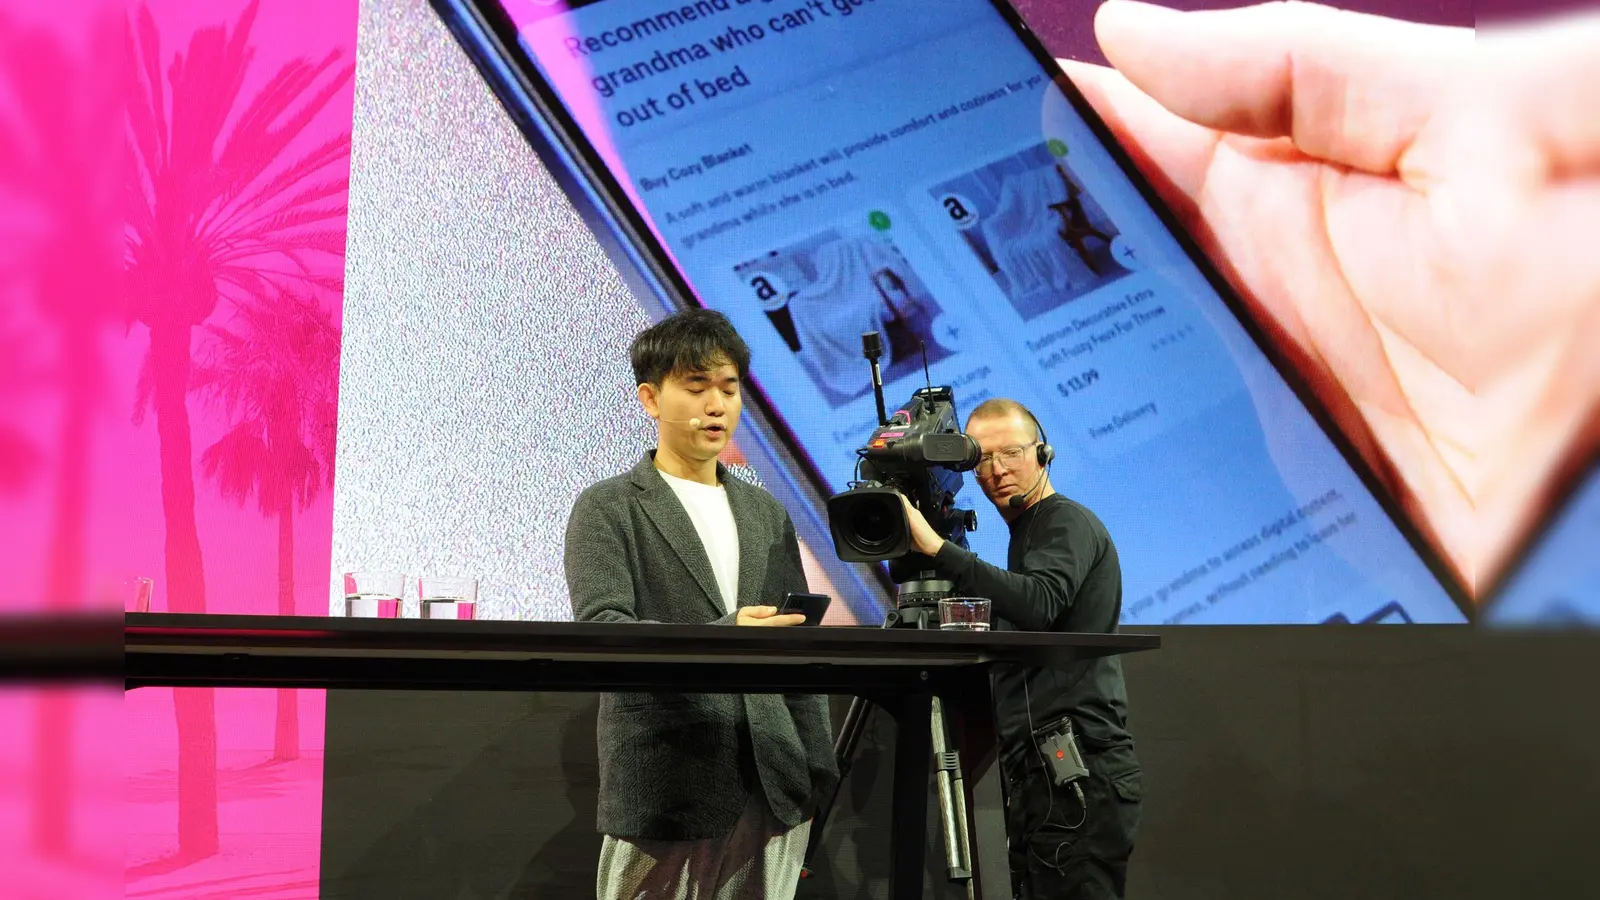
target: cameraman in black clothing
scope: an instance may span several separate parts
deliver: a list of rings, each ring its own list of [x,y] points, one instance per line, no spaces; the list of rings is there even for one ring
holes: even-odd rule
[[[1126,724],[1126,692],[1118,656],[1084,660],[1067,670],[1015,667],[996,673],[994,684],[1006,797],[1012,878],[1019,898],[1037,899],[1122,897],[1142,800],[1141,772]],[[1111,633],[1117,630],[1121,607],[1121,573],[1116,550],[1103,524],[1091,511],[1053,490],[1047,468],[1054,454],[1033,414],[1016,401],[996,398],[982,403],[969,417],[966,428],[983,452],[976,479],[1011,530],[1007,568],[1003,570],[942,539],[907,501],[906,506],[916,551],[933,557],[940,573],[954,581],[959,593],[990,599],[994,627],[999,630]],[[1090,775],[1078,782],[1082,800],[1072,786],[1054,787],[1033,732],[1069,717]]]

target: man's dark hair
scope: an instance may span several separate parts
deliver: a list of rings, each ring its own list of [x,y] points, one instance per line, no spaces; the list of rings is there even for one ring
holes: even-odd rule
[[[705,371],[729,362],[737,369],[741,382],[748,378],[750,355],[748,347],[724,314],[710,309],[690,309],[671,315],[638,334],[629,349],[636,384],[648,383],[659,387],[667,377],[674,374]]]

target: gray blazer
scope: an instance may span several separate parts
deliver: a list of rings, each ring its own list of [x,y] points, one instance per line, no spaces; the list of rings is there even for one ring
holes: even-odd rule
[[[620,838],[686,840],[720,837],[731,831],[753,791],[761,790],[775,817],[789,827],[810,819],[817,804],[838,777],[826,696],[689,693],[613,693],[602,696],[597,730],[600,776],[598,831]],[[652,450],[632,471],[592,485],[577,500],[567,524],[564,563],[575,621],[587,622],[706,624],[733,625],[734,615],[725,613],[709,558],[684,507],[654,466]],[[794,526],[783,508],[768,492],[733,477],[719,464],[718,473],[727,495],[739,536],[739,606],[779,605],[787,592],[807,591]]]

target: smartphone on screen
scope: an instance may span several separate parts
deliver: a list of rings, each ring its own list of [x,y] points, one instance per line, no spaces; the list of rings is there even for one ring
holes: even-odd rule
[[[779,614],[801,614],[806,617],[805,626],[820,625],[832,598],[824,594],[789,592],[779,609]]]
[[[642,299],[665,312],[701,304],[728,314],[754,352],[744,432],[770,460],[764,476],[819,556],[831,550],[824,501],[852,481],[857,452],[878,422],[859,335],[880,332],[886,402],[894,409],[925,381],[952,386],[962,416],[987,397],[1010,396],[1034,410],[1056,451],[1051,484],[1096,512],[1116,540],[1124,576],[1123,623],[1464,622],[1472,607],[1446,566],[1416,533],[1140,177],[1089,106],[1007,3],[975,0],[432,0],[442,16]],[[1005,562],[1008,529],[969,477],[959,500],[980,515],[970,546],[992,562]]]

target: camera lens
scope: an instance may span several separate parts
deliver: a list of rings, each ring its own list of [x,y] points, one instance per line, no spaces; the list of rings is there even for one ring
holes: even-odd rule
[[[881,546],[893,539],[898,522],[888,514],[884,504],[863,504],[850,523],[858,544],[864,549],[871,550]]]
[[[900,495],[890,488],[864,486],[835,496],[828,501],[829,520],[836,551],[842,561],[871,562],[896,558],[910,552],[910,535]]]

